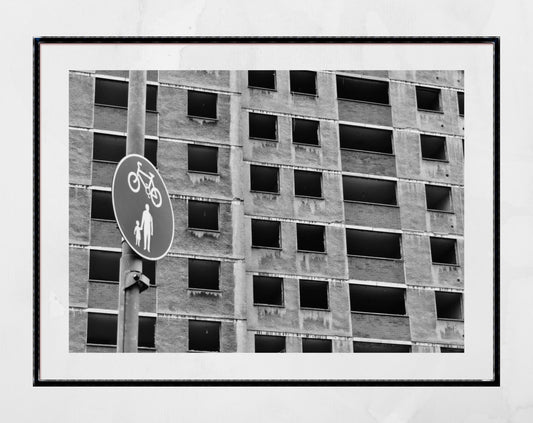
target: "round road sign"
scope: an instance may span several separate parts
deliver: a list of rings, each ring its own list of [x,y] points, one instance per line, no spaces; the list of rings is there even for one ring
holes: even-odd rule
[[[122,236],[133,250],[140,256],[148,260],[154,261],[163,258],[168,252],[172,244],[174,232],[174,217],[172,207],[166,186],[156,168],[144,157],[134,153],[123,158],[117,166],[112,183],[112,198],[114,213]]]

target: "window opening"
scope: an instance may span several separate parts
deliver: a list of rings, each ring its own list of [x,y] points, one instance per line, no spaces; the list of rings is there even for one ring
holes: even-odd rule
[[[421,87],[416,87],[416,92],[417,106],[419,110],[434,111],[441,112],[440,97],[440,89],[436,89]]]
[[[217,94],[213,93],[202,92],[189,90],[188,93],[188,107],[187,112],[188,116],[193,117],[205,118],[210,119],[217,119]]]
[[[326,310],[329,308],[328,301],[328,281],[303,280],[299,280],[300,304],[300,308],[306,308],[321,309]]]
[[[426,201],[427,209],[430,210],[452,212],[451,191],[450,187],[437,186],[433,185],[425,185],[426,197]]]
[[[265,166],[250,165],[250,176],[251,190],[256,191],[274,193],[279,193],[279,168],[275,167]]]
[[[341,124],[339,127],[340,145],[341,149],[358,150],[388,154],[393,154],[392,143],[392,131],[372,128],[361,127]]]
[[[211,173],[215,174],[218,173],[218,148],[214,147],[204,146],[192,144],[188,144],[188,171],[207,173]]]
[[[249,113],[249,138],[263,139],[268,140],[277,140],[277,116],[273,115],[262,114],[254,113]]]
[[[381,287],[375,286],[350,284],[350,303],[352,312],[361,312],[380,313],[402,315],[406,315],[405,302],[405,289],[399,288]]]
[[[388,82],[365,79],[347,77],[338,75],[336,78],[337,84],[337,95],[339,99],[362,101],[382,104],[389,105],[389,86]]]
[[[422,156],[423,159],[438,160],[443,161],[447,160],[446,155],[446,141],[445,137],[427,135],[421,134],[420,137]]]
[[[437,315],[437,319],[448,319],[461,320],[463,319],[462,310],[462,293],[447,292],[435,291],[435,295]]]
[[[188,216],[189,228],[194,229],[219,231],[218,218],[218,211],[219,205],[218,203],[197,201],[189,200],[188,205]]]
[[[331,340],[327,339],[303,338],[302,339],[302,352],[307,353],[332,353],[332,347]]]
[[[320,172],[294,170],[295,196],[301,196],[322,198],[322,173]]]
[[[260,276],[253,276],[253,298],[254,304],[268,305],[283,306],[283,278]]]
[[[104,105],[127,108],[128,104],[128,82],[96,78],[95,87],[95,103],[99,105]]]
[[[260,353],[282,353],[286,352],[286,341],[284,336],[255,335],[255,352]]]
[[[358,342],[353,342],[353,347],[354,353],[407,353],[411,352],[411,345],[399,344],[375,343],[369,342]]]
[[[393,205],[397,205],[396,192],[396,181],[381,180],[357,177],[343,176],[343,189],[344,201],[353,201],[380,204]]]
[[[455,265],[457,264],[456,255],[456,242],[454,239],[440,238],[436,238],[430,237],[431,252],[432,262],[436,264],[448,264]]]
[[[297,223],[297,247],[298,251],[309,252],[325,252],[325,239],[324,226],[303,224]]]
[[[87,344],[96,344],[117,346],[117,324],[118,318],[117,314],[95,313],[88,313],[87,330]],[[153,317],[139,316],[138,341],[138,346],[142,348],[155,348],[155,330],[156,318]]]
[[[252,219],[251,223],[252,241],[252,246],[256,247],[281,248],[280,222],[276,221],[260,220]]]
[[[459,115],[464,116],[464,92],[457,92],[458,104]]]
[[[196,289],[219,290],[220,261],[215,261],[195,259],[188,259],[188,287]]]
[[[106,162],[117,163],[125,156],[126,148],[126,137],[99,133],[94,133],[93,144],[93,160]],[[145,157],[157,168],[157,140],[149,139],[145,139]]]
[[[440,352],[443,353],[464,353],[464,348],[458,348],[444,347],[440,347]]]
[[[296,71],[290,71],[290,89],[292,93],[304,94],[313,95],[317,95],[316,80],[316,72],[310,71],[294,70]]]
[[[102,191],[92,190],[91,211],[91,219],[99,219],[104,220],[115,221],[115,217],[113,209],[111,192],[106,191]]]
[[[267,89],[272,90],[276,90],[276,84],[275,80],[276,76],[276,71],[262,70],[264,71],[248,71],[248,87]]]
[[[319,145],[319,121],[304,119],[292,118],[292,139],[293,143],[311,145]]]
[[[400,246],[401,234],[393,233],[370,231],[366,231],[353,229],[346,229],[347,245],[347,251],[348,255],[355,255],[393,259],[401,259],[401,250]]]
[[[216,352],[220,351],[220,322],[205,321],[197,320],[189,320],[189,345],[188,347],[190,351],[212,351]]]

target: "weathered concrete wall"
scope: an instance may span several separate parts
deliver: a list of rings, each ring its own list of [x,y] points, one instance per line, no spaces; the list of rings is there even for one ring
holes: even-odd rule
[[[69,132],[69,183],[76,184],[89,185],[91,180],[91,167],[92,149],[93,137],[91,132],[83,130],[70,129]]]
[[[425,230],[426,208],[425,186],[423,184],[404,181],[398,181],[397,186],[397,198],[400,209],[401,223],[402,229],[421,230]]]
[[[392,112],[392,124],[395,128],[412,129],[416,127],[417,117],[416,95],[415,86],[396,82],[390,80],[389,87],[389,96]]]
[[[157,315],[157,322],[155,332],[155,344],[158,352],[184,352],[188,350],[188,319]]]
[[[93,72],[99,75],[106,75],[124,78],[129,78],[129,71],[127,70],[98,70]],[[158,71],[156,70],[147,70],[147,80],[150,81],[157,81],[158,79]]]
[[[405,276],[406,284],[428,286],[432,286],[433,284],[431,258],[429,237],[423,235],[404,233],[402,237],[402,247],[405,266]]]
[[[87,285],[89,270],[89,249],[69,248],[69,306],[87,307],[88,301],[88,285]]]
[[[398,340],[410,340],[409,316],[397,316],[381,314],[373,314],[359,313],[351,312],[353,337],[381,339]]]
[[[356,225],[360,225],[383,228],[400,229],[401,225],[400,220],[400,211],[399,207],[374,204],[346,201],[344,203],[345,224]]]
[[[92,163],[92,185],[97,186],[107,187],[111,188],[114,174],[117,164],[113,163],[109,163],[99,162],[96,161]]]
[[[116,310],[118,309],[118,305],[119,283],[105,282],[89,281],[89,292],[88,307],[101,309]],[[156,312],[156,286],[151,286],[140,294],[139,301],[141,312]]]
[[[436,329],[437,321],[434,291],[415,289],[407,289],[406,294],[406,311],[409,316],[411,339],[414,341],[437,342],[437,333]]]
[[[71,73],[69,76],[69,125],[78,127],[91,128],[93,125],[94,91],[94,79],[89,76]]]
[[[83,310],[72,310],[72,308],[69,312],[69,352],[85,352],[86,337],[87,325],[87,313]]]
[[[439,338],[442,342],[453,344],[464,344],[464,323],[461,321],[457,321],[441,319],[437,321],[437,331]]]
[[[342,149],[341,151],[342,169],[345,172],[365,173],[371,175],[392,176],[396,176],[396,162],[395,157],[391,155],[367,152]]]
[[[91,219],[90,223],[91,225],[90,230],[91,238],[90,245],[97,246],[119,248],[121,247],[121,243],[122,237],[116,221],[108,221],[93,219]]]
[[[112,106],[98,105],[94,105],[94,128],[97,129],[122,132],[127,132],[127,109]],[[146,112],[145,131],[145,135],[157,135],[158,115],[156,112]]]
[[[373,258],[369,257],[352,256],[348,256],[349,279],[378,281],[389,282],[404,283],[404,264],[403,260]]]
[[[360,101],[350,100],[338,100],[339,121],[345,121],[377,125],[386,126],[392,126],[392,117],[391,106],[387,105],[377,104]]]
[[[225,90],[230,88],[230,71],[204,70],[173,71],[159,70],[159,82],[164,83],[210,89],[216,89]]]
[[[458,219],[456,214],[448,212],[436,211],[427,211],[426,218],[426,224],[428,231],[436,233],[451,234],[455,234],[459,233],[458,228]]]
[[[82,188],[72,187],[69,190],[69,242],[79,244],[87,245],[89,241],[90,203],[90,191]]]
[[[403,81],[416,82],[424,84],[430,84],[449,87],[462,88],[464,87],[464,71],[460,70],[455,71],[445,70],[441,71],[435,70],[392,70],[388,72],[390,78]]]

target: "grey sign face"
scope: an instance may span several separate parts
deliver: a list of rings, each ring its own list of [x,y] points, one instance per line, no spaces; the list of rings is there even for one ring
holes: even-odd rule
[[[140,256],[148,260],[154,261],[163,258],[168,252],[172,244],[174,232],[174,217],[172,207],[166,186],[156,168],[143,156],[132,154],[123,158],[118,164],[114,175],[112,187],[112,197],[114,213],[120,230],[123,237],[133,250]]]

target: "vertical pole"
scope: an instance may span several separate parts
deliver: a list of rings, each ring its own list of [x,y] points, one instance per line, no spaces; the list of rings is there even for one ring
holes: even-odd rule
[[[138,257],[124,239],[122,239],[122,255],[120,261],[119,300],[117,335],[117,352],[137,352],[138,345],[139,305],[139,288],[136,284],[125,290],[126,275],[131,271],[142,272],[142,259]],[[128,101],[126,155],[137,154],[144,156],[144,147],[146,108],[146,71],[129,71]]]

